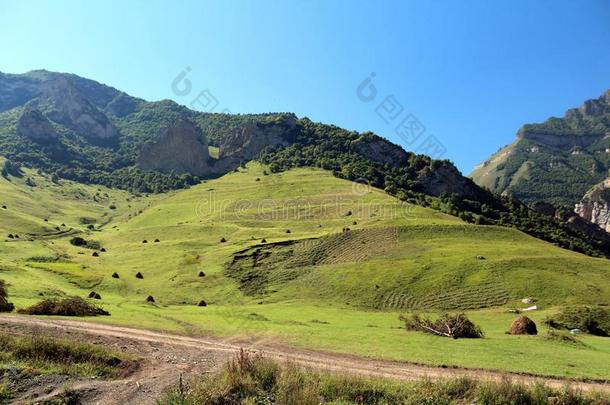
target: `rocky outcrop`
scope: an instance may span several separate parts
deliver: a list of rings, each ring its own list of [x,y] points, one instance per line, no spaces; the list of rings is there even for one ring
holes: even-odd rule
[[[408,156],[406,152],[400,147],[383,138],[371,133],[364,133],[362,137],[352,144],[356,152],[368,159],[383,163],[387,163],[396,166],[401,166],[404,161]]]
[[[140,152],[137,163],[142,170],[157,170],[165,172],[188,173],[200,176],[210,174],[208,144],[199,127],[190,121],[180,120],[161,131],[154,139],[143,146]]]
[[[419,173],[418,180],[424,193],[439,197],[442,193],[457,194],[465,198],[480,199],[485,198],[485,192],[480,188],[471,180],[465,177],[451,164],[445,161],[438,161],[430,168],[426,168]]]
[[[589,192],[587,194],[580,203],[575,205],[575,212],[584,219],[597,225],[608,232],[610,232],[610,179],[608,179],[596,186]]]
[[[43,92],[41,96],[34,104],[45,111],[48,118],[69,128],[88,139],[107,140],[119,137],[119,132],[108,118],[81,95],[76,87],[75,88],[67,77],[60,76],[52,80],[43,83]]]
[[[16,131],[18,135],[42,143],[51,143],[57,141],[58,135],[48,119],[39,111],[35,109],[26,108],[20,117],[17,122]]]
[[[518,131],[517,140],[524,139],[528,139],[537,143],[563,149],[570,149],[575,147],[586,148],[588,147],[597,141],[603,138],[603,135],[595,134],[584,134],[580,135],[568,134],[557,134],[539,133],[523,130]]]
[[[220,144],[219,151],[219,157],[221,165],[229,166],[254,159],[261,151],[267,147],[286,146],[293,142],[293,137],[296,126],[296,117],[292,115],[285,115],[278,119],[274,119],[267,122],[257,122],[251,121],[233,134],[223,139]]]

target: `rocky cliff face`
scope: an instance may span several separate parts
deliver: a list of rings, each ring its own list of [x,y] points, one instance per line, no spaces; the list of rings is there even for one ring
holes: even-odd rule
[[[17,122],[16,130],[18,135],[42,143],[51,143],[57,141],[58,135],[47,118],[39,111],[35,109],[26,108]]]
[[[224,165],[230,165],[235,163],[246,162],[253,159],[266,147],[287,146],[292,142],[291,137],[296,126],[296,116],[289,115],[269,122],[256,122],[252,121],[248,123],[231,135],[223,139],[220,144],[219,151],[219,158]]]
[[[52,120],[72,129],[79,134],[89,139],[96,139],[105,140],[118,137],[119,132],[109,119],[86,99],[82,96],[76,87],[72,84],[68,78],[61,76],[42,84],[43,91],[41,96],[32,103],[43,109],[47,110],[46,115]]]
[[[208,145],[206,140],[201,131],[192,121],[180,120],[164,129],[157,137],[143,146],[139,155],[137,163],[140,168],[144,170],[158,170],[164,172],[189,173],[200,176],[210,174]]]
[[[353,145],[356,152],[368,159],[383,163],[387,163],[396,166],[400,166],[407,157],[407,153],[401,148],[387,140],[371,133],[363,134],[362,141]]]
[[[582,201],[575,206],[575,212],[581,217],[597,225],[608,232],[610,232],[610,179],[606,179],[604,182],[596,186],[584,197]]]
[[[418,179],[423,186],[423,191],[428,194],[435,196],[439,196],[443,193],[454,193],[467,198],[477,199],[484,198],[484,191],[479,188],[473,181],[463,176],[453,165],[444,162],[440,162],[431,170],[427,169],[419,174]]]

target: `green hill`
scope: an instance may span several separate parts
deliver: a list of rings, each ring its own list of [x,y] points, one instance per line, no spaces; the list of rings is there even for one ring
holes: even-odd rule
[[[607,367],[610,351],[604,339],[585,335],[583,347],[547,340],[543,337],[515,337],[504,334],[513,317],[505,308],[522,307],[521,298],[533,297],[543,310],[531,313],[537,323],[556,306],[571,303],[610,304],[610,275],[607,261],[570,252],[506,227],[474,225],[432,209],[402,202],[382,191],[337,178],[323,169],[301,168],[270,175],[267,167],[253,163],[237,171],[188,189],[153,195],[139,195],[60,180],[59,185],[30,169],[23,169],[22,177],[0,178],[1,209],[0,278],[8,282],[10,298],[19,308],[47,297],[98,292],[111,317],[90,320],[149,328],[234,336],[253,335],[299,346],[419,362],[502,369],[557,375],[609,378]],[[487,335],[479,341],[454,341],[402,330],[397,314],[412,310],[434,311],[443,310],[468,310]],[[99,244],[105,252],[72,245],[70,241],[75,235]],[[153,296],[156,304],[146,304],[147,296]],[[196,306],[203,299],[208,307]],[[144,279],[134,277],[140,271]]]

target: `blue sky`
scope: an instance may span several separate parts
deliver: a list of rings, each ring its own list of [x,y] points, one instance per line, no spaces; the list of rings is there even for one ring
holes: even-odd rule
[[[178,1],[0,1],[0,72],[19,73],[38,68],[75,73],[104,83],[149,100],[169,98],[186,105],[206,89],[219,102],[214,111],[249,112],[294,111],[297,115],[359,131],[371,130],[411,149],[418,149],[422,140],[433,134],[446,149],[444,155],[466,173],[501,146],[511,142],[520,125],[563,114],[565,110],[610,88],[610,1],[366,1]],[[395,126],[411,113],[425,128],[425,134],[416,140],[397,136]],[[362,102],[355,89],[372,73],[376,74],[372,82],[377,92],[374,100]],[[182,96],[172,90],[172,80],[189,66],[190,94]],[[393,108],[387,105],[389,95]]]

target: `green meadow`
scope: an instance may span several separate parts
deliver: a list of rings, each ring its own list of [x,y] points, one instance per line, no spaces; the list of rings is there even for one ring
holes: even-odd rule
[[[57,185],[49,177],[24,168],[23,177],[0,178],[0,231],[0,278],[8,282],[10,299],[18,308],[37,303],[42,297],[86,296],[93,290],[103,297],[99,303],[113,315],[87,320],[183,333],[212,335],[243,342],[263,341],[305,348],[438,365],[472,367],[578,378],[610,379],[610,339],[580,334],[574,344],[545,337],[544,317],[566,304],[610,304],[610,268],[608,260],[592,258],[559,248],[510,228],[472,225],[433,210],[400,202],[382,191],[340,179],[321,169],[298,169],[271,175],[265,167],[252,163],[238,171],[187,189],[160,195],[140,195],[61,180]],[[465,311],[484,330],[485,338],[453,340],[404,330],[397,316],[407,312]],[[510,308],[524,308],[524,297],[532,297],[540,309],[527,314],[538,324],[538,336],[510,336],[505,333],[516,315],[506,312]],[[72,245],[70,241],[75,235],[100,244],[106,252]],[[154,297],[155,304],[145,303],[148,296]],[[204,299],[206,307],[196,305]]]

